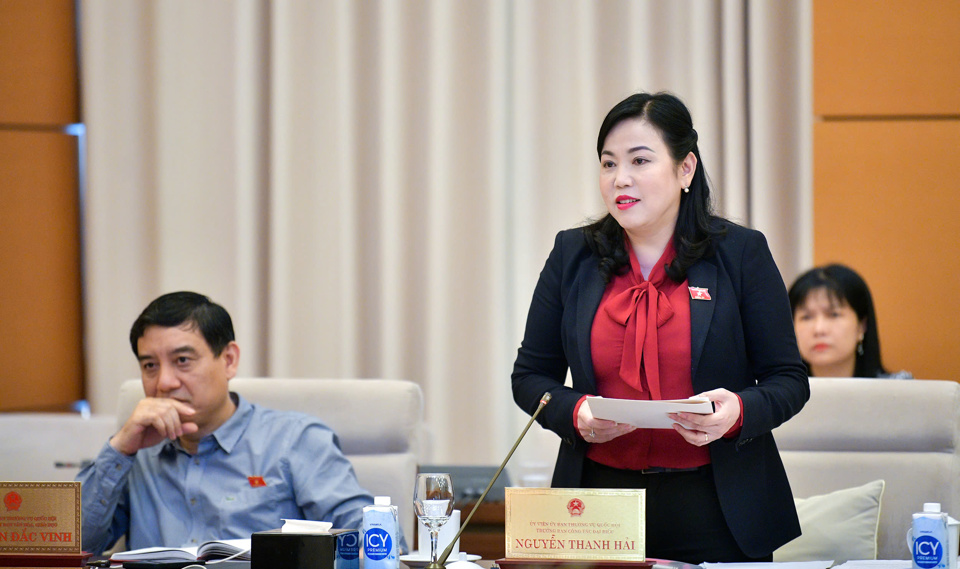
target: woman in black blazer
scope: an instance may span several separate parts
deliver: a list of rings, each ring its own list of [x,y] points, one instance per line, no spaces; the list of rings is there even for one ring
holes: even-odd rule
[[[512,377],[514,397],[519,407],[532,414],[545,391],[553,395],[538,420],[561,437],[561,444],[553,478],[554,487],[647,488],[646,556],[690,562],[770,560],[773,550],[801,534],[792,495],[771,431],[799,411],[810,395],[807,376],[798,351],[785,287],[762,234],[713,215],[707,181],[688,110],[675,96],[661,93],[632,95],[613,108],[603,122],[598,139],[600,190],[609,214],[589,226],[560,232],[536,287]],[[707,396],[715,404],[714,414],[674,414],[674,431],[644,429],[595,418],[583,401],[588,394],[643,399],[677,398],[678,394]],[[573,388],[563,385],[569,369]]]

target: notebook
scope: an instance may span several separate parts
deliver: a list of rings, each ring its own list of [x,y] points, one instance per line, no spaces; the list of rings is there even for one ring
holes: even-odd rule
[[[224,559],[229,558],[248,561],[250,560],[251,539],[231,539],[229,540],[213,540],[205,542],[198,547],[181,548],[159,547],[151,547],[115,553],[110,558],[111,562],[140,561],[183,561]]]

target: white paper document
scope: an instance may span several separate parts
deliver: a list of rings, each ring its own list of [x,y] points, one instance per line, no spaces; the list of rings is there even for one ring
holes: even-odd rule
[[[912,560],[851,560],[839,565],[835,565],[833,569],[911,569],[912,565]]]
[[[713,413],[713,405],[706,397],[692,397],[688,399],[651,401],[643,400],[616,399],[597,397],[587,397],[585,403],[595,417],[630,424],[640,428],[659,429],[671,429],[674,421],[667,417],[667,413],[682,412],[705,414]]]
[[[293,519],[289,519],[283,518],[284,523],[281,529],[282,533],[329,534],[333,524],[331,522]]]
[[[826,569],[830,568],[833,563],[832,559],[825,561],[784,562],[765,562],[743,563],[702,563],[700,566],[704,569]]]

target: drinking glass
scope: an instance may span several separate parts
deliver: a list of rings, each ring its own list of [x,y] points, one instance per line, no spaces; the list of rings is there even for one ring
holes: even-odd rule
[[[431,545],[430,562],[435,565],[438,557],[437,546],[439,530],[449,519],[454,508],[454,498],[453,487],[450,475],[446,473],[421,473],[417,475],[413,501],[416,514],[418,518],[430,532],[430,541]]]

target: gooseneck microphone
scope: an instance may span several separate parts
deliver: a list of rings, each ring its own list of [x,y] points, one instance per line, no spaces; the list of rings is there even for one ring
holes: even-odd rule
[[[454,546],[487,494],[494,484],[514,452],[541,411],[547,403],[551,400],[552,396],[549,392],[545,392],[541,398],[538,406],[523,430],[501,464],[484,491],[481,495],[455,535],[437,560],[428,564],[425,569],[441,569],[451,553]]]

